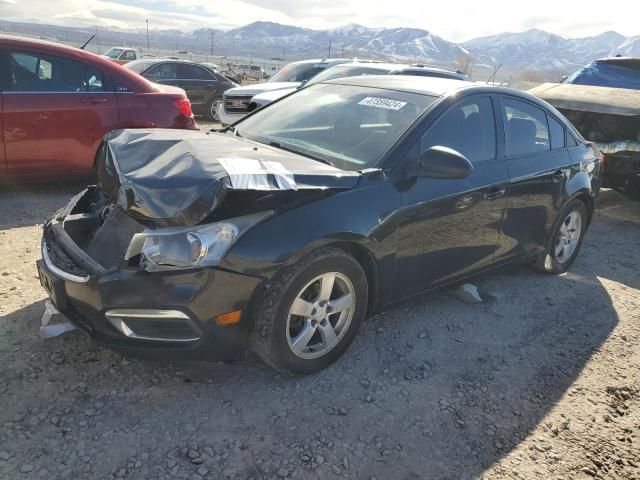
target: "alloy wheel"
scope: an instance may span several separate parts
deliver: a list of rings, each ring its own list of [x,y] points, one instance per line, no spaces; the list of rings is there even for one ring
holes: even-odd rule
[[[216,100],[211,103],[210,111],[210,115],[211,119],[215,122],[219,122],[220,120],[218,114],[218,108],[220,107],[223,102],[222,100]]]
[[[351,281],[344,275],[338,272],[328,272],[316,277],[304,286],[295,298],[290,308],[286,325],[286,334],[289,347],[296,356],[305,359],[311,359],[323,356],[336,346],[348,331],[355,311],[356,301],[355,289]]]
[[[579,242],[582,228],[582,218],[579,212],[574,210],[567,215],[560,226],[560,227],[555,247],[555,252],[556,260],[561,264],[566,262],[571,258],[577,247]]]

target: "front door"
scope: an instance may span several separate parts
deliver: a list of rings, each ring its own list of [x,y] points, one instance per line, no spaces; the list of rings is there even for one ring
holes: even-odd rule
[[[465,98],[454,104],[426,132],[412,151],[415,158],[405,160],[415,162],[421,153],[434,146],[446,146],[463,154],[472,162],[474,169],[468,178],[454,180],[446,179],[418,178],[401,187],[403,212],[399,228],[397,263],[394,297],[399,298],[448,282],[491,264],[499,243],[500,232],[506,201],[508,178],[506,163],[501,157],[497,137],[493,100],[490,96],[480,95]]]
[[[565,131],[561,123],[534,104],[508,96],[500,96],[501,114],[505,132],[505,151],[510,177],[510,183],[508,203],[506,210],[500,249],[497,258],[506,260],[510,258],[533,253],[544,247],[547,234],[553,226],[560,208],[563,204],[565,185],[570,173],[570,156],[565,144]]]
[[[25,51],[8,51],[9,77],[7,88],[3,93],[3,124],[7,169],[9,174],[40,173],[71,173],[91,170],[93,165],[97,148],[103,136],[118,125],[119,120],[115,94],[109,91],[102,73],[90,65],[71,59]]]

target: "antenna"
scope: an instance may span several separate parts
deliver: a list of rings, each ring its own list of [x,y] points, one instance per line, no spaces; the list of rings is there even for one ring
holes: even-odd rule
[[[486,84],[487,84],[491,81],[494,80],[497,73],[502,66],[503,65],[501,62],[501,64],[497,66],[494,70],[494,71],[490,76],[485,83]]]
[[[96,37],[96,34],[94,34],[79,48],[83,50],[84,50],[87,45]]]

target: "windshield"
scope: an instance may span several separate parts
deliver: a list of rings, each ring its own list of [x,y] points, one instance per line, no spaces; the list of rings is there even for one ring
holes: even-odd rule
[[[632,68],[619,64],[612,64],[604,62],[594,62],[579,70],[567,78],[564,82],[570,84],[600,86],[640,90],[640,68]]]
[[[302,90],[246,118],[237,124],[235,131],[238,135],[257,142],[268,144],[327,162],[344,170],[360,170],[375,166],[396,141],[438,97],[369,87],[332,84],[318,84]]]
[[[123,49],[117,48],[111,48],[103,55],[105,56],[112,59],[117,59],[121,53],[122,53]]]
[[[273,76],[270,78],[269,82],[302,82],[307,81],[314,77],[315,75],[324,70],[329,66],[327,63],[296,63],[290,64],[284,67]]]
[[[307,85],[310,85],[324,81],[339,78],[368,75],[384,75],[389,73],[390,69],[385,69],[361,66],[344,66],[338,65],[327,69],[316,75]]]

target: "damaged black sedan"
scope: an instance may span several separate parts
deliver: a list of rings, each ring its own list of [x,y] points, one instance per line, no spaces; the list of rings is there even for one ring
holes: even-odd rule
[[[547,273],[563,273],[575,259],[592,216],[601,165],[597,152],[552,106],[525,93],[453,80],[381,76],[334,80],[299,91],[221,131],[208,133],[161,130],[122,130],[108,134],[98,159],[99,185],[88,187],[44,225],[40,281],[59,310],[93,339],[119,349],[202,359],[232,359],[249,347],[270,365],[282,371],[305,374],[320,370],[339,358],[352,342],[368,312],[492,269],[516,263],[532,263]]]

